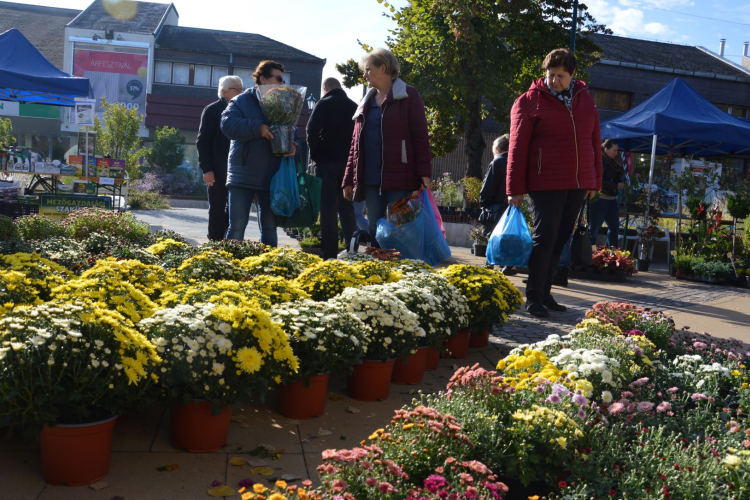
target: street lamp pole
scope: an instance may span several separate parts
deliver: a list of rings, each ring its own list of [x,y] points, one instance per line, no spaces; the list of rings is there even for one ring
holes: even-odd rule
[[[576,38],[577,18],[578,0],[574,0],[573,5],[572,24],[571,28],[570,41],[570,50],[575,54]]]
[[[306,103],[309,111],[309,116],[308,121],[309,121],[317,102],[313,94],[309,94],[311,95],[306,99]],[[306,166],[305,171],[307,171],[311,162],[311,154],[309,144],[309,138],[305,138],[307,139],[307,143],[308,161]]]

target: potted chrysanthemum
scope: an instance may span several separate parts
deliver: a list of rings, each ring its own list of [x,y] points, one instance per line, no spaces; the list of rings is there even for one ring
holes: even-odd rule
[[[418,317],[396,296],[380,285],[372,285],[360,288],[348,288],[328,302],[344,311],[352,312],[371,328],[372,332],[363,361],[356,365],[348,380],[348,392],[352,398],[365,401],[372,401],[386,399],[389,393],[389,387],[396,359],[414,354],[425,335],[424,330],[419,326]]]
[[[175,448],[198,452],[215,451],[226,443],[231,414],[230,407],[240,407],[242,403],[257,398],[263,399],[266,393],[279,383],[283,377],[297,372],[297,360],[292,351],[286,334],[255,301],[247,300],[242,303],[193,305],[185,304],[162,310],[138,323],[137,327],[152,340],[163,360],[160,376],[160,384],[166,401],[172,404],[171,425],[171,442]]]
[[[93,483],[108,473],[112,433],[116,417],[126,410],[147,403],[152,396],[149,390],[158,378],[155,372],[160,360],[153,344],[136,330],[128,319],[116,311],[94,306],[51,302],[8,312],[0,320],[0,373],[5,374],[0,381],[0,425],[7,425],[31,438],[41,435],[42,474],[48,483],[77,485]]]
[[[351,312],[345,312],[333,305],[326,302],[317,302],[310,300],[301,300],[294,302],[280,304],[274,307],[271,313],[274,321],[280,323],[289,336],[289,342],[299,361],[299,369],[297,373],[284,376],[279,387],[279,411],[288,418],[305,419],[323,415],[329,376],[332,370],[348,370],[361,359],[365,352],[371,331],[370,327]]]

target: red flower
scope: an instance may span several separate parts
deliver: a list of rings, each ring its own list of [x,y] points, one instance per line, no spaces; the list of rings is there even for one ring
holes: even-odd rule
[[[671,493],[670,495],[669,491],[666,486],[663,486],[662,489],[663,493],[663,497],[667,499],[671,498]]]
[[[567,483],[565,481],[560,481],[558,484],[558,486],[562,489],[568,488],[566,487],[568,486]]]
[[[661,473],[658,473],[659,478],[663,481],[666,481],[667,477],[667,476]]]
[[[608,495],[611,497],[615,497],[617,494],[615,490],[610,489],[608,492]]]

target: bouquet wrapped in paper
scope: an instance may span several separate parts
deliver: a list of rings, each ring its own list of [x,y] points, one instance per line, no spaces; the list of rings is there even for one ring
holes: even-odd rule
[[[295,135],[295,126],[299,119],[302,110],[307,87],[275,84],[259,86],[261,108],[269,123],[269,128],[275,139],[271,141],[274,154],[284,155],[292,152]]]
[[[392,223],[398,226],[411,222],[417,218],[422,211],[423,205],[419,197],[419,193],[415,192],[410,195],[400,199],[393,203],[388,208],[387,220]]]

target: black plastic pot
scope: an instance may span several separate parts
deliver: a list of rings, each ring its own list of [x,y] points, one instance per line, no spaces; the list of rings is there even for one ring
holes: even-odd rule
[[[486,244],[480,245],[481,244],[474,243],[473,245],[474,255],[478,257],[486,257],[486,252],[487,246]]]
[[[646,272],[649,270],[650,260],[646,259],[637,259],[636,266],[637,271],[642,272]]]

